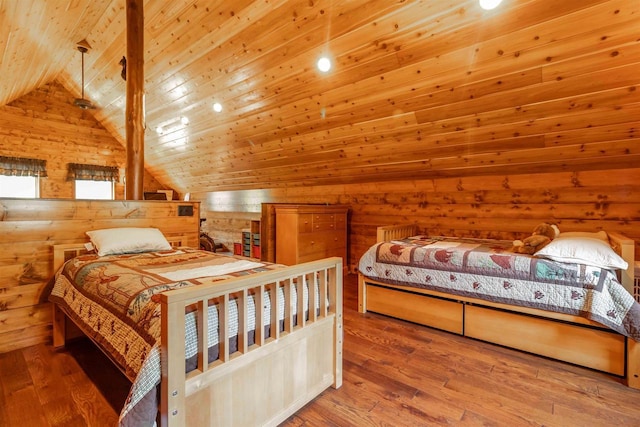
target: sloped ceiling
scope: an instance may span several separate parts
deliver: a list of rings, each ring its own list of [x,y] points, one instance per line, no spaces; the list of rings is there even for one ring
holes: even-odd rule
[[[496,11],[483,11],[474,0],[405,1],[401,0],[306,0],[166,1],[150,0],[145,3],[145,80],[146,108],[145,161],[149,172],[181,192],[195,192],[435,177],[637,166],[637,129],[640,112],[640,40],[640,3],[636,0],[505,0]],[[120,58],[126,54],[125,0],[9,0],[0,3],[0,101],[3,105],[56,78],[79,98],[81,91],[81,58],[75,44],[85,38],[92,47],[85,59],[85,96],[99,107],[92,114],[124,144],[125,83],[121,78]],[[333,59],[333,69],[323,74],[314,65],[322,54]],[[214,101],[224,106],[219,114],[212,110]]]

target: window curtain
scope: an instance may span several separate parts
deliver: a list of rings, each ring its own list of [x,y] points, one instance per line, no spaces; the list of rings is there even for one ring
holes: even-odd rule
[[[108,181],[117,182],[119,179],[119,171],[117,167],[82,164],[70,163],[68,167],[67,181],[78,180]]]
[[[17,176],[47,177],[46,166],[46,161],[37,159],[13,157],[0,156],[0,175]]]

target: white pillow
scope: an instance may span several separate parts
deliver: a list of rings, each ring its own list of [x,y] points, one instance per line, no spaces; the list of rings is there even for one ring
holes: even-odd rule
[[[99,256],[103,256],[112,254],[133,253],[156,251],[170,250],[171,246],[166,239],[160,230],[153,228],[141,228],[130,227],[126,228],[116,228],[96,230],[86,232],[97,251]]]
[[[608,243],[609,241],[607,233],[605,231],[591,232],[587,232],[575,231],[573,232],[564,232],[560,233],[557,237],[587,237],[596,238],[604,241]]]
[[[588,237],[558,237],[534,254],[537,256],[547,258],[555,261],[569,263],[576,263],[608,269],[627,269],[628,263],[612,250],[608,243],[598,238]]]

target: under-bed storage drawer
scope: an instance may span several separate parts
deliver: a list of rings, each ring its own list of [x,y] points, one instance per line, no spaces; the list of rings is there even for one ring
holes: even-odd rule
[[[462,334],[463,318],[463,305],[457,302],[423,295],[419,295],[407,292],[400,299],[396,298],[399,291],[371,285],[367,285],[367,310],[395,317],[455,333]]]
[[[472,305],[467,305],[465,309],[465,335],[474,338],[580,365],[622,376],[625,372],[625,337],[609,331],[544,320],[534,317]]]

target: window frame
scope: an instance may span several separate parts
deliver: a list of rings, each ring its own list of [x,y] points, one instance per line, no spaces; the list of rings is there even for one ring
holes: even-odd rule
[[[74,179],[74,199],[79,200],[115,200],[115,182],[113,181],[89,180],[87,179]],[[105,183],[105,182],[110,184],[110,198],[101,198],[103,197],[98,198],[78,197],[78,182],[85,182],[90,183],[88,182],[99,183]]]
[[[9,198],[32,199],[40,199],[40,179],[39,175],[23,175],[21,176],[0,174],[0,180],[6,179],[5,177],[10,179],[31,178],[34,180],[34,188],[35,196],[22,196],[7,194],[3,193],[2,189],[4,189],[4,182],[0,187],[0,198]]]

